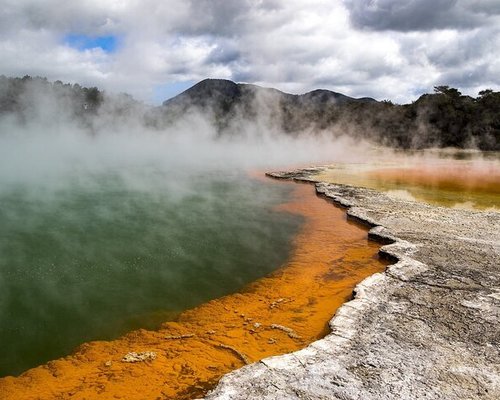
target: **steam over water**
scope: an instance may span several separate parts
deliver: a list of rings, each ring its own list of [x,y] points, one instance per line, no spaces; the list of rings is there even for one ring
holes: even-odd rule
[[[242,172],[232,172],[220,170],[188,172],[177,170],[174,182],[171,172],[153,165],[129,167],[126,175],[117,172],[103,171],[91,173],[65,174],[51,187],[25,183],[4,185],[0,195],[0,342],[5,344],[0,360],[0,375],[15,374],[45,361],[65,355],[86,340],[112,338],[135,327],[151,327],[174,316],[177,312],[238,289],[243,285],[277,268],[286,260],[290,239],[297,229],[300,221],[293,215],[273,211],[273,206],[283,201],[289,188],[251,179]]]
[[[231,292],[279,267],[286,261],[291,239],[300,224],[298,217],[272,210],[274,206],[284,201],[288,188],[248,178],[246,170],[311,160],[311,149],[318,147],[313,141],[261,140],[216,140],[210,124],[195,119],[166,132],[151,131],[133,124],[113,130],[102,128],[92,135],[72,123],[30,122],[21,126],[6,119],[0,121],[0,343],[4,344],[0,361],[0,376],[19,373],[48,360],[63,356],[85,341],[115,337],[134,328],[151,327],[174,317],[176,313],[205,301]]]
[[[329,158],[344,150],[329,141],[316,137],[296,139],[277,134],[264,125],[243,126],[237,137],[218,138],[212,125],[202,116],[193,115],[164,131],[148,129],[131,116],[129,123],[110,121],[105,113],[95,118],[92,133],[56,109],[22,123],[8,116],[0,119],[0,342],[4,344],[0,361],[0,376],[15,374],[46,361],[66,355],[82,342],[115,337],[134,328],[155,326],[189,307],[239,289],[244,285],[278,268],[286,261],[291,240],[300,223],[299,217],[273,210],[274,206],[286,200],[288,188],[248,178],[247,170],[271,169]]]
[[[317,135],[294,138],[280,134],[267,124],[242,125],[235,137],[217,137],[211,123],[196,115],[164,131],[153,131],[130,120],[129,126],[110,124],[105,114],[96,120],[92,134],[73,121],[67,121],[57,113],[44,113],[53,117],[19,123],[6,117],[0,120],[0,342],[3,346],[0,362],[0,376],[16,374],[46,361],[66,355],[82,342],[115,337],[134,328],[152,328],[190,307],[239,289],[246,284],[280,267],[287,259],[291,241],[301,222],[297,216],[277,211],[275,206],[286,201],[289,187],[249,178],[247,171],[254,169],[266,170],[335,162],[369,162],[365,145],[348,139]]]

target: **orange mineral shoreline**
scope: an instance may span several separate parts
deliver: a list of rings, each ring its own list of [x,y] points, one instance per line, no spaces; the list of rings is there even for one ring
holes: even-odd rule
[[[347,221],[345,212],[324,199],[317,197],[311,185],[277,181],[276,184],[295,185],[291,201],[278,207],[281,211],[297,213],[305,217],[304,225],[294,240],[292,254],[286,265],[271,275],[255,282],[239,293],[214,300],[181,314],[176,322],[166,322],[157,331],[137,330],[115,340],[85,343],[78,348],[74,354],[29,370],[18,377],[0,378],[0,399],[188,399],[203,396],[225,374],[245,364],[270,356],[295,351],[327,334],[329,321],[336,309],[350,297],[354,286],[364,278],[385,268],[386,264],[377,257],[379,245],[368,241],[366,229]],[[135,362],[123,362],[124,357],[131,352],[139,353],[146,360]]]

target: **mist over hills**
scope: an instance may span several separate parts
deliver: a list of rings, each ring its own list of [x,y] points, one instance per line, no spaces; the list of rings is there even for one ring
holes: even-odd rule
[[[451,147],[464,148],[477,148],[483,150],[500,150],[500,92],[482,90],[476,98],[462,95],[458,89],[438,85],[433,94],[425,94],[411,104],[398,105],[386,100],[381,102],[371,98],[354,98],[332,91],[319,89],[300,95],[288,94],[275,89],[217,79],[206,79],[157,107],[149,106],[135,100],[126,94],[110,95],[98,89],[67,84],[57,81],[53,83],[38,77],[8,78],[1,76],[0,81],[0,119],[11,118],[19,123],[36,122],[51,124],[61,121],[71,121],[90,131],[95,132],[104,126],[135,124],[161,131],[189,118],[203,118],[213,127],[217,136],[237,136],[243,131],[242,127],[255,126],[254,132],[267,130],[277,135],[297,136],[322,134],[334,137],[347,136],[397,148]]]
[[[319,89],[300,95],[288,94],[272,88],[266,88],[251,84],[240,84],[228,80],[216,79],[205,79],[177,96],[164,102],[160,112],[172,119],[178,114],[188,112],[194,108],[211,117],[219,132],[227,132],[236,128],[235,124],[242,123],[249,124],[256,121],[266,125],[274,130],[281,130],[288,134],[297,135],[305,131],[324,130],[330,126],[331,111],[336,110],[341,106],[353,103],[375,103],[376,99],[368,98],[356,99],[339,93]]]
[[[296,95],[283,92],[273,88],[266,88],[251,84],[244,84],[222,79],[206,79],[201,81],[177,96],[162,103],[165,107],[182,104],[189,105],[194,105],[203,107],[207,106],[209,102],[214,102],[222,104],[228,109],[236,106],[257,96],[268,96],[282,103],[298,105],[314,104],[315,106],[339,104],[350,102],[373,102],[377,100],[368,97],[357,99],[338,93],[327,90],[319,89],[300,95]]]

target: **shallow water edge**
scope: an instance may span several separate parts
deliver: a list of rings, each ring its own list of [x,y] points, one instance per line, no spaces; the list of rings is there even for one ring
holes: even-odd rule
[[[275,173],[275,177],[316,183],[317,192],[346,208],[348,215],[371,226],[370,235],[387,243],[380,251],[391,260],[398,261],[384,272],[372,275],[356,286],[354,299],[339,308],[330,323],[332,333],[297,352],[262,360],[225,376],[207,399],[262,399],[303,398],[316,399],[333,398],[399,399],[403,398],[496,399],[500,397],[500,358],[498,336],[500,267],[497,261],[500,254],[500,214],[496,212],[478,212],[437,207],[421,203],[391,198],[375,190],[315,181],[319,167],[284,173]]]
[[[224,374],[245,364],[273,355],[297,350],[328,333],[328,321],[335,309],[351,297],[353,286],[365,277],[385,268],[386,264],[378,259],[378,244],[367,241],[367,231],[346,220],[344,212],[316,195],[312,186],[274,181],[276,184],[293,185],[295,194],[291,202],[279,206],[280,210],[303,215],[306,220],[304,227],[294,240],[294,251],[288,263],[278,271],[250,285],[242,292],[215,300],[181,314],[177,321],[165,323],[156,331],[138,330],[112,342],[94,342],[82,345],[75,354],[28,371],[17,378],[0,379],[0,388],[9,398],[51,398],[54,394],[76,398],[87,398],[113,396],[117,398],[191,398],[202,395]]]

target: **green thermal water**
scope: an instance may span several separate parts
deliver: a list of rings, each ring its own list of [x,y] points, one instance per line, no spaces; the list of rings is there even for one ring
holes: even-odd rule
[[[0,376],[18,373],[51,359],[66,355],[81,343],[89,340],[113,338],[129,330],[140,327],[152,328],[182,311],[206,301],[231,292],[279,267],[287,258],[291,240],[300,225],[299,217],[273,210],[274,206],[284,201],[291,190],[289,186],[253,180],[242,173],[213,172],[172,174],[151,169],[136,171],[126,176],[118,173],[70,174],[48,186],[42,184],[12,184],[0,189],[0,341],[2,347],[0,362]]]

